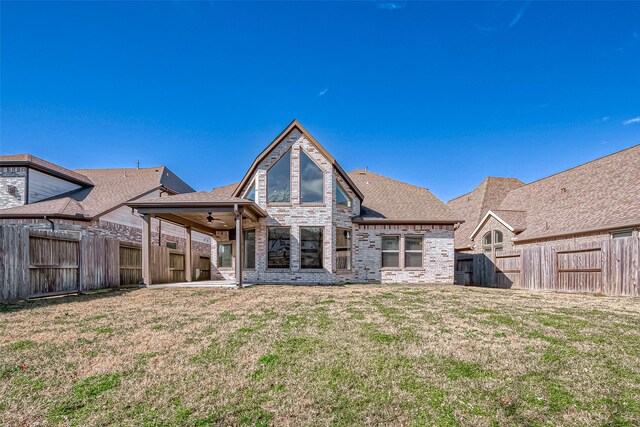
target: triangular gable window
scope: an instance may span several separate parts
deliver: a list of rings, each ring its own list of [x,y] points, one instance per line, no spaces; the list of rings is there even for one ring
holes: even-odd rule
[[[341,184],[336,184],[336,204],[339,205],[344,205],[350,207],[351,207],[351,200],[348,196],[346,192],[340,185]]]
[[[322,203],[324,200],[324,176],[323,172],[309,156],[304,151],[300,151],[300,181],[301,203]]]
[[[253,183],[247,192],[245,198],[252,201],[255,201],[255,183]]]
[[[287,151],[269,170],[267,174],[267,183],[268,203],[286,203],[290,202],[290,197],[291,177],[290,173],[291,169],[290,155],[290,151]]]

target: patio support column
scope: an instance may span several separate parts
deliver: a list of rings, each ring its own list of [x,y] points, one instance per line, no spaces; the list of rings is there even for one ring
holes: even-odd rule
[[[151,272],[151,222],[152,218],[150,214],[143,214],[142,241],[142,267],[143,285],[152,285]]]
[[[185,229],[185,236],[186,240],[185,245],[185,254],[184,258],[185,266],[185,279],[188,283],[192,281],[192,230],[190,226],[186,226]]]
[[[243,288],[242,279],[242,255],[243,251],[242,244],[243,246],[242,237],[242,208],[239,208],[237,204],[234,207],[235,219],[236,241],[236,248],[235,271],[236,281],[238,288]]]

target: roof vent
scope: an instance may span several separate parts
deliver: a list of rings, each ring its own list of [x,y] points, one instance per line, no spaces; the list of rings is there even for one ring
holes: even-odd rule
[[[561,193],[565,193],[567,192],[567,188],[565,187],[561,188],[560,191]]]

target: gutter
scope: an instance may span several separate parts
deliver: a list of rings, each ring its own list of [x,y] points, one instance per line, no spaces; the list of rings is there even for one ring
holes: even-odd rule
[[[640,222],[636,222],[632,223],[628,223],[605,226],[597,227],[592,228],[560,233],[541,235],[534,236],[523,239],[513,238],[512,241],[517,244],[520,243],[545,239],[550,238],[561,237],[604,231],[613,231],[621,229],[630,229],[640,227]]]

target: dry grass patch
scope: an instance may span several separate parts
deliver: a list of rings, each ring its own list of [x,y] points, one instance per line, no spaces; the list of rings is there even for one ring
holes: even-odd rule
[[[242,290],[196,289],[147,289],[99,295],[37,301],[0,307],[0,425],[398,425],[486,426],[499,425],[640,425],[640,304],[639,300],[442,286],[417,286],[261,287]]]

